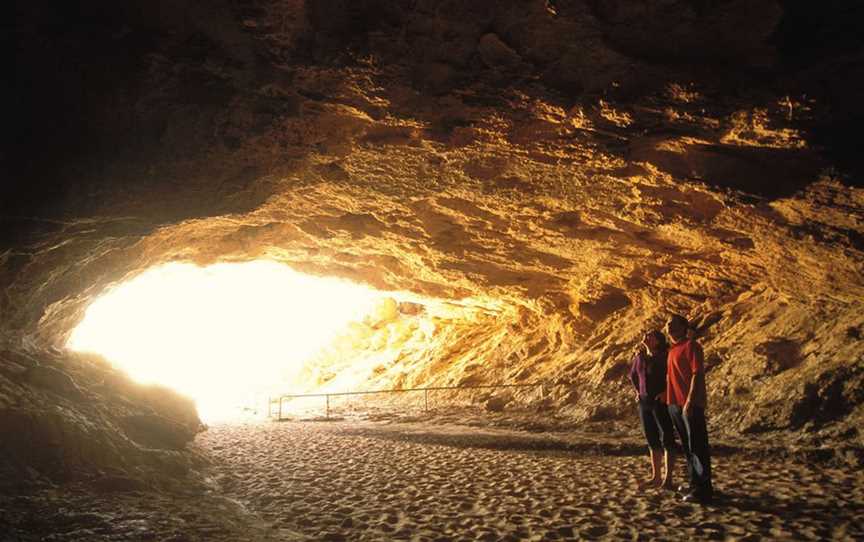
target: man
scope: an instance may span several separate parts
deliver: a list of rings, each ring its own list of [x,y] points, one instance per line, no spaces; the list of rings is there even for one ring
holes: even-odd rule
[[[681,315],[672,315],[666,325],[666,330],[673,343],[668,352],[667,365],[667,402],[670,416],[682,442],[687,463],[690,482],[684,497],[685,502],[710,502],[713,497],[713,488],[711,478],[710,451],[705,416],[705,411],[707,399],[704,370],[704,356],[701,346],[693,339],[688,338],[689,322]]]

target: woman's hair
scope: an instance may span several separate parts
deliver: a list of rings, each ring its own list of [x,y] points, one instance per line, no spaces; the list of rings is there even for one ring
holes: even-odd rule
[[[646,333],[646,336],[653,336],[657,341],[661,348],[668,348],[668,343],[665,334],[658,330],[651,330]]]

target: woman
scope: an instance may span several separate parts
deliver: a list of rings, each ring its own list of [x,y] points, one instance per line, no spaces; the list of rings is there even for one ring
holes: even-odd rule
[[[648,444],[653,477],[640,483],[640,488],[651,487],[673,488],[674,440],[672,422],[665,403],[668,347],[665,336],[660,332],[655,330],[646,333],[631,366],[630,377],[635,389],[643,431]]]

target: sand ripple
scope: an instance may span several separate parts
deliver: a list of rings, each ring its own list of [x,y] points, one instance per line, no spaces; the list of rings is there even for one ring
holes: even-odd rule
[[[518,540],[694,538],[713,540],[805,539],[864,539],[864,474],[783,461],[773,463],[735,456],[716,458],[715,473],[721,497],[714,506],[682,504],[671,492],[653,491],[641,494],[635,489],[636,474],[642,475],[645,466],[643,458],[446,446],[395,439],[391,431],[377,431],[374,423],[358,428],[355,422],[333,423],[295,422],[291,423],[212,427],[197,440],[217,458],[216,478],[224,492],[271,525],[274,536],[285,539],[346,540]]]

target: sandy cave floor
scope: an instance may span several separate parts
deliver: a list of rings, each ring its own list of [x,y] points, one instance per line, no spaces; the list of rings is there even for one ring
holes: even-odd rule
[[[144,492],[95,492],[82,486],[47,489],[37,494],[0,498],[0,525],[11,526],[0,540],[161,540],[177,542],[205,540],[546,540],[576,539],[851,540],[864,540],[864,472],[788,460],[773,461],[750,454],[722,452],[715,454],[714,469],[719,498],[711,507],[681,503],[672,491],[636,491],[636,477],[646,472],[647,462],[638,452],[639,442],[631,438],[560,437],[571,451],[561,449],[545,434],[417,420],[410,422],[345,420],[270,422],[214,426],[197,437],[195,445],[214,459],[203,485],[175,495]],[[684,467],[679,463],[679,481]]]
[[[302,533],[316,540],[546,540],[584,538],[609,538],[631,540],[647,538],[764,539],[864,539],[864,474],[829,468],[816,468],[793,462],[770,464],[763,460],[733,456],[717,457],[714,466],[720,498],[714,506],[682,504],[672,492],[655,490],[639,494],[635,478],[647,468],[642,456],[579,454],[557,452],[478,448],[462,445],[480,433],[489,444],[497,432],[454,426],[385,425],[353,422],[290,422],[274,424],[215,427],[200,436],[198,441],[222,460],[216,474],[225,491],[284,534]],[[500,441],[508,442],[508,431],[499,431]],[[429,444],[434,440],[449,441],[455,445]]]

